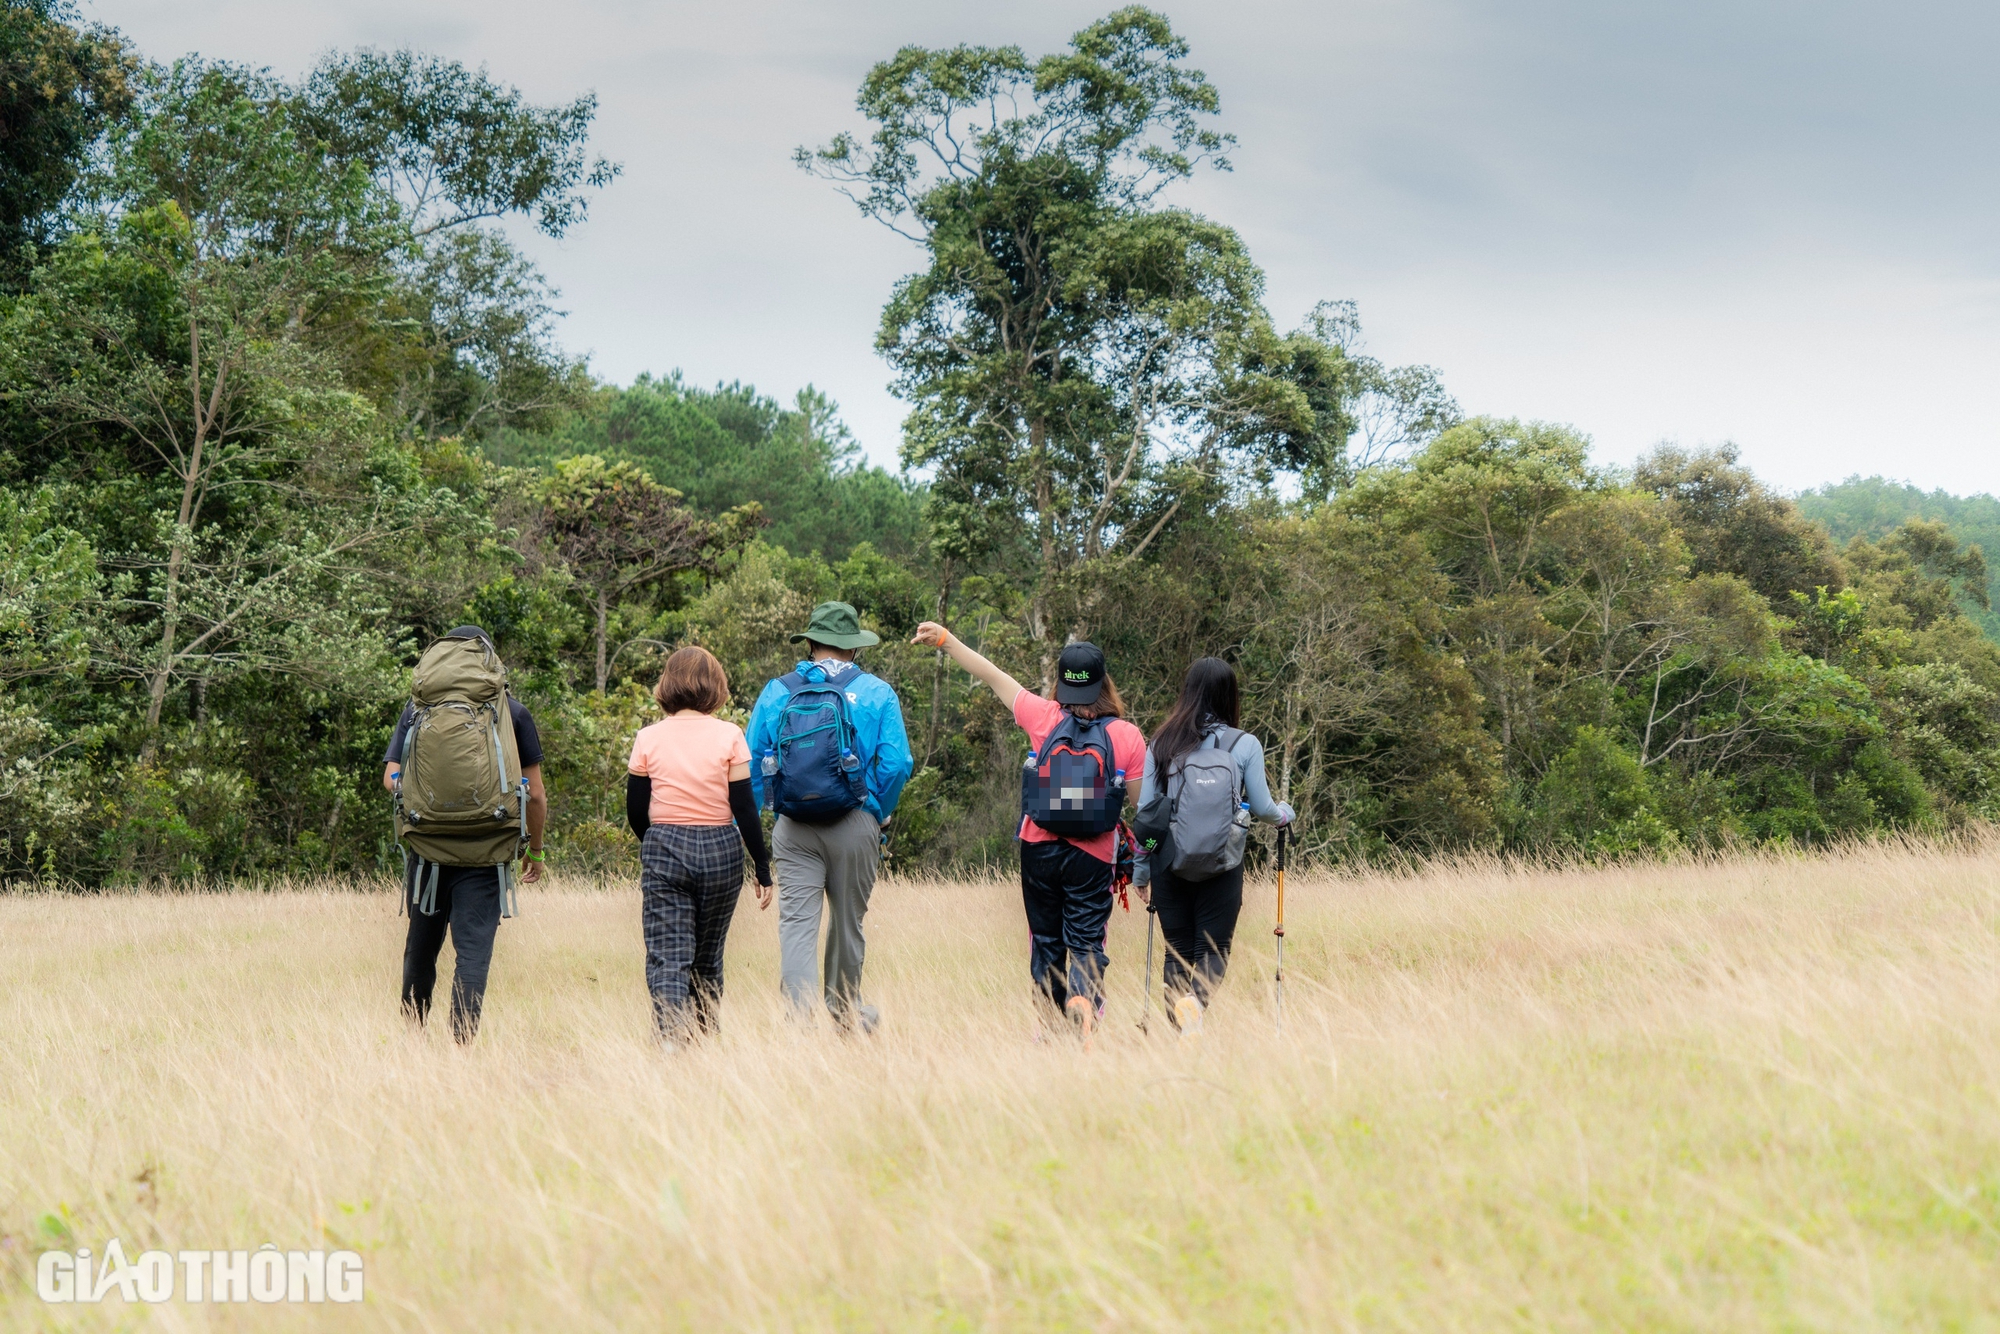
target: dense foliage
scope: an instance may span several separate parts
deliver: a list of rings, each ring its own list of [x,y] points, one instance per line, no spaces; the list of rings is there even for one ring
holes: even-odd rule
[[[1067,634],[1094,637],[1143,725],[1157,724],[1190,657],[1220,652],[1244,671],[1249,714],[1301,816],[1302,850],[1328,858],[1471,847],[1609,855],[1741,841],[1801,843],[1989,818],[2000,795],[2000,653],[1970,617],[1989,614],[1985,557],[1947,523],[1843,519],[1844,546],[1723,451],[1658,450],[1627,472],[1592,464],[1585,439],[1559,426],[1463,417],[1431,371],[1368,358],[1352,306],[1329,302],[1291,334],[1273,328],[1249,251],[1230,227],[1165,202],[1172,183],[1224,161],[1214,93],[1162,17],[1123,9],[1038,60],[1012,48],[905,49],[868,76],[858,107],[875,128],[799,156],[913,241],[919,262],[885,309],[879,342],[910,405],[901,476],[865,464],[831,401],[809,387],[785,403],[740,384],[698,388],[675,375],[601,386],[552,339],[550,289],[494,224],[507,216],[561,235],[618,171],[587,152],[592,99],[540,108],[483,72],[410,53],[331,55],[300,81],[194,58],[152,66],[54,6],[7,9],[0,63],[56,73],[4,87],[11,267],[0,280],[0,876],[93,882],[375,869],[390,863],[378,761],[420,645],[468,619],[490,629],[542,727],[557,858],[608,870],[631,856],[618,822],[624,757],[664,651],[701,641],[730,667],[737,711],[794,658],[786,637],[822,598],[849,599],[886,640],[865,662],[901,690],[920,767],[892,829],[898,858],[944,863],[1006,856],[1020,741],[999,702],[905,640],[919,618],[939,616],[1024,679],[1040,679]]]
[[[1858,538],[1878,541],[1912,519],[1944,524],[1963,541],[1978,545],[1985,551],[2000,550],[2000,498],[1985,493],[1961,497],[1939,490],[1926,492],[1913,485],[1890,481],[1880,476],[1865,478],[1857,476],[1804,493],[1797,500],[1804,515],[1824,525],[1838,544]],[[1996,589],[1991,582],[2000,572],[1990,570],[1986,604],[1968,607],[1966,612],[1992,636],[2000,639],[2000,609],[1990,605]]]

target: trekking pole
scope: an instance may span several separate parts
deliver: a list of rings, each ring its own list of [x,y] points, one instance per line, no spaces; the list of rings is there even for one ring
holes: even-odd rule
[[[1283,958],[1285,938],[1284,918],[1286,854],[1288,826],[1280,826],[1277,832],[1277,898],[1275,934],[1276,938],[1276,965],[1274,981],[1277,1029],[1282,1034],[1283,1016]]]
[[[1151,900],[1149,889],[1147,907],[1148,925],[1142,1014],[1139,1024],[1142,1034],[1149,1034],[1151,983],[1153,972],[1153,941],[1155,908]]]

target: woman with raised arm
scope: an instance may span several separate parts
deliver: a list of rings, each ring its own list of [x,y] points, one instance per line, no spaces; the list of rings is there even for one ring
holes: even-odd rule
[[[741,727],[712,715],[729,700],[729,684],[723,667],[707,649],[688,645],[669,655],[653,695],[665,716],[636,734],[628,766],[626,809],[629,825],[641,841],[642,924],[646,978],[660,1038],[674,1043],[715,1029],[723,985],[723,947],[742,887],[746,847],[754,867],[760,909],[768,907],[772,896],[770,860],[750,782],[750,751]]]
[[[1217,657],[1203,657],[1189,667],[1178,700],[1146,752],[1135,827],[1143,854],[1135,865],[1135,887],[1154,909],[1167,947],[1164,973],[1166,1012],[1183,1034],[1199,1033],[1205,1008],[1224,974],[1242,901],[1244,844],[1250,816],[1284,827],[1295,818],[1290,805],[1272,800],[1265,771],[1263,746],[1257,737],[1240,729],[1240,687],[1234,667]]]
[[[1125,709],[1099,650],[1089,643],[1070,643],[1060,656],[1052,699],[1036,695],[936,622],[924,622],[912,642],[941,649],[1009,705],[1031,746],[1023,774],[1023,815],[1018,833],[1024,906],[1031,934],[1031,975],[1040,993],[1074,1022],[1088,1043],[1102,1010],[1106,931],[1110,914],[1118,821],[1125,798],[1126,776],[1142,766],[1145,746],[1143,734],[1122,716]]]

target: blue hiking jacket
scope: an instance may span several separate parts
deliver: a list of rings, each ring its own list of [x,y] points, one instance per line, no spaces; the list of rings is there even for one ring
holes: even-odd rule
[[[889,685],[852,664],[801,661],[796,669],[809,680],[845,681],[849,718],[854,731],[854,750],[861,760],[868,797],[863,806],[880,822],[889,819],[915,766],[898,697]],[[769,681],[754,706],[747,735],[751,756],[751,780],[758,807],[769,804],[762,773],[762,757],[775,747],[777,723],[789,693],[779,680]]]

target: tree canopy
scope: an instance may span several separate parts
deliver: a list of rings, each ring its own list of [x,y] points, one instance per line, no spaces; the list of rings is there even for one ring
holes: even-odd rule
[[[1880,476],[1865,478],[1856,476],[1803,493],[1797,501],[1801,514],[1825,527],[1837,546],[1859,538],[1876,543],[1911,519],[1945,524],[1955,536],[1988,552],[2000,550],[2000,499],[1988,494],[1959,497],[1940,490],[1925,491],[1906,483],[1894,483]],[[1995,607],[1994,571],[1990,570],[1984,597],[1962,596],[1959,605],[1991,636],[2000,637],[2000,608]]]
[[[931,473],[931,540],[964,568],[1014,551],[1034,567],[1026,614],[1046,681],[1063,632],[1090,633],[1107,570],[1143,558],[1193,493],[1229,486],[1232,471],[1260,461],[1303,469],[1322,493],[1345,475],[1350,403],[1390,383],[1377,366],[1343,358],[1326,316],[1288,340],[1277,335],[1262,305],[1264,278],[1233,229],[1162,201],[1163,191],[1204,167],[1227,169],[1228,136],[1210,127],[1220,99],[1165,18],[1135,5],[1079,30],[1065,50],[1030,60],[1018,47],[905,48],[869,72],[856,103],[875,128],[865,141],[848,132],[796,157],[801,166],[838,183],[863,211],[921,246],[926,266],[900,283],[884,311],[878,342],[914,412],[904,427],[903,462]],[[1433,410],[1412,432],[1440,427],[1453,413],[1439,392],[1427,396]]]
[[[0,9],[0,880],[66,884],[383,872],[395,856],[380,811],[380,757],[422,647],[466,621],[488,629],[543,734],[554,855],[574,868],[630,869],[621,813],[625,758],[665,652],[700,642],[726,664],[734,718],[796,657],[789,639],[821,599],[845,598],[885,640],[864,661],[901,695],[920,763],[892,829],[892,856],[936,866],[1006,853],[1016,824],[1021,737],[1002,703],[906,640],[918,620],[939,616],[1019,677],[1035,680],[1071,635],[1099,643],[1139,725],[1157,727],[1191,658],[1218,653],[1243,674],[1245,724],[1264,738],[1306,856],[1337,861],[1470,849],[1600,858],[1949,829],[1993,818],[2000,803],[2000,660],[1985,551],[1997,505],[1856,479],[1793,499],[1759,481],[1734,449],[1661,447],[1622,470],[1563,424],[1465,415],[1435,370],[1370,357],[1353,304],[1323,301],[1297,330],[1274,327],[1263,273],[1235,229],[1178,203],[1177,187],[1228,162],[1218,95],[1164,16],[1122,8],[1041,57],[1010,47],[904,48],[868,72],[857,105],[867,124],[797,158],[913,243],[913,269],[886,297],[877,341],[908,409],[896,472],[871,463],[821,389],[692,383],[676,371],[602,384],[556,338],[555,293],[502,224],[573,235],[618,169],[591,152],[592,96],[540,106],[488,71],[409,51],[330,53],[300,80],[192,55],[159,64],[50,0]]]
[[[74,7],[60,0],[12,0],[0,8],[0,279],[12,286],[25,271],[28,253],[55,240],[63,228],[61,208],[89,164],[90,151],[109,126],[120,120],[131,106],[138,63],[121,36],[106,27],[76,23]]]

